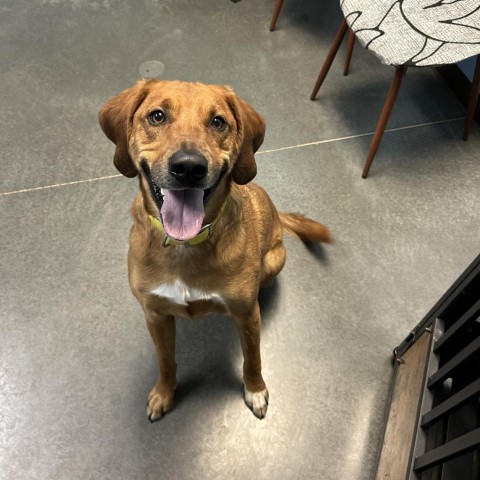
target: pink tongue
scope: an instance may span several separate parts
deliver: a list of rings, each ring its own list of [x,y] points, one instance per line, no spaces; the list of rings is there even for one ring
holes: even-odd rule
[[[203,197],[204,193],[202,189],[187,189],[185,190],[164,190],[163,204],[161,210],[163,224],[165,231],[169,237],[178,240],[189,240],[195,237],[201,229],[204,217]]]

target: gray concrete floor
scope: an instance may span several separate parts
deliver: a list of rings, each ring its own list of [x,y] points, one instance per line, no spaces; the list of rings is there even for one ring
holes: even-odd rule
[[[157,1],[4,0],[0,8],[0,120],[1,144],[0,209],[1,283],[0,314],[0,479],[275,479],[370,480],[373,475],[391,373],[390,353],[479,252],[480,133],[477,125],[468,142],[461,141],[464,109],[432,69],[410,70],[406,78],[368,181],[359,176],[392,73],[359,47],[354,53],[350,77],[342,77],[340,60],[335,63],[315,103],[308,97],[341,17],[337,1],[286,1],[275,33],[267,32],[274,0]],[[129,207],[138,183],[119,176],[112,164],[113,145],[102,135],[97,123],[97,110],[106,99],[135,82],[146,69],[164,68],[161,78],[230,84],[267,119],[267,135],[258,157],[258,180],[270,193],[279,208],[306,213],[332,227],[337,244],[312,251],[288,238],[289,261],[274,287],[261,294],[264,321],[262,350],[265,376],[272,397],[266,420],[258,421],[243,404],[240,347],[231,321],[217,316],[196,322],[178,321],[179,387],[175,409],[159,422],[150,425],[145,414],[146,396],[156,378],[156,360],[140,309],[129,292],[126,275],[127,236],[130,224]]]

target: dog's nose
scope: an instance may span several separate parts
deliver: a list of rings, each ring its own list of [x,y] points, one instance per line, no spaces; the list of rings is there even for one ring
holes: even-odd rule
[[[178,181],[187,186],[193,186],[207,175],[208,171],[208,163],[205,157],[201,153],[190,151],[178,151],[172,155],[169,160],[169,173]]]

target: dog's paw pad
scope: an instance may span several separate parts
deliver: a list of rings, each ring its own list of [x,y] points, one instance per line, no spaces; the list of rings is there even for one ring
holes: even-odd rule
[[[155,386],[150,393],[148,398],[147,409],[147,414],[149,421],[153,423],[158,420],[172,407],[173,401],[173,392],[170,394],[160,393]]]
[[[245,388],[245,402],[252,411],[257,418],[262,419],[266,416],[268,405],[269,396],[267,388],[259,392],[252,392]]]

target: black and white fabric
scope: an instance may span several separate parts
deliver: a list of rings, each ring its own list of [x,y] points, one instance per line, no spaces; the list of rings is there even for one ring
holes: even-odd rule
[[[392,65],[423,66],[455,63],[466,58],[480,53],[480,0],[341,0],[340,4],[348,24],[361,44],[377,56],[382,63]]]

